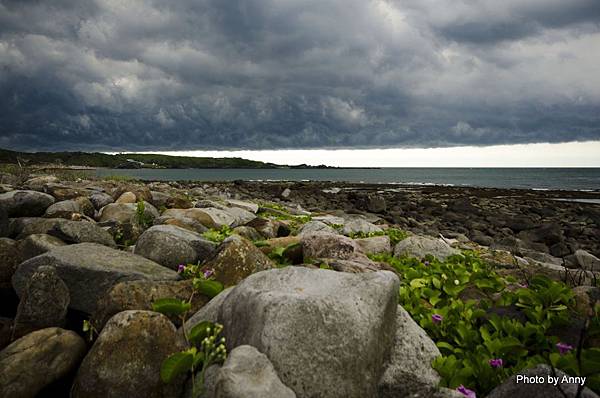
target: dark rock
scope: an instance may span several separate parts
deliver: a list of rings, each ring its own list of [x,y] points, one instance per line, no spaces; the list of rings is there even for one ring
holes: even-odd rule
[[[52,218],[61,218],[70,219],[75,214],[81,213],[81,209],[78,203],[74,200],[66,200],[64,201],[56,202],[48,207],[45,212],[45,217]]]
[[[210,241],[204,238],[200,234],[172,225],[158,225],[150,228],[143,233],[139,238],[135,247],[134,253],[140,255],[156,262],[166,267],[176,270],[179,264],[184,264],[202,262],[210,256],[217,247],[216,243]]]
[[[16,270],[18,265],[22,262],[22,256],[17,242],[8,238],[0,238],[0,289],[11,288],[11,279]]]
[[[51,196],[47,194],[35,191],[21,190],[18,190],[0,194],[0,206],[4,207],[9,217],[34,217],[43,215],[47,208],[54,203],[55,199]]]
[[[66,243],[59,238],[46,234],[33,234],[28,236],[20,242],[19,246],[22,254],[22,261],[26,260],[47,252],[57,247],[66,245]]]
[[[59,277],[54,267],[48,266],[40,266],[32,275],[26,290],[22,296],[18,308],[14,323],[14,335],[18,337],[22,336],[32,331],[49,327],[64,327],[68,307],[70,300],[69,290],[66,285]]]
[[[264,270],[274,268],[275,264],[252,243],[237,235],[232,235],[223,241],[214,254],[204,263],[204,267],[214,270],[215,279],[227,286],[235,285],[245,278],[254,273]]]
[[[177,335],[175,327],[165,315],[149,311],[125,311],[117,314],[110,319],[80,366],[71,393],[72,398],[98,398],[111,397],[148,398],[177,397],[182,393],[183,382],[169,384],[163,383],[160,377],[161,363],[171,354],[186,348],[185,341]]]
[[[191,280],[167,281],[137,280],[122,282],[114,285],[107,294],[98,301],[96,310],[93,315],[92,322],[97,329],[101,330],[109,319],[114,315],[120,312],[128,310],[152,310],[152,303],[157,300],[163,298],[173,298],[188,301],[192,298],[191,304],[192,304],[191,310],[193,314],[203,306],[209,299],[201,294],[196,293]],[[180,327],[181,320],[177,317],[170,317],[171,321]]]
[[[90,314],[95,310],[97,301],[107,293],[116,283],[128,280],[146,279],[155,280],[175,280],[180,277],[176,272],[140,256],[92,243],[83,243],[73,245],[63,246],[24,262],[19,266],[12,279],[12,283],[17,294],[22,297],[26,290],[28,281],[39,266],[50,265],[55,267],[60,278],[65,282],[69,289],[71,298],[70,308]]]
[[[0,396],[5,397],[33,398],[45,387],[67,375],[77,367],[86,352],[86,345],[82,338],[74,332],[53,327],[35,331],[15,341],[0,352]]]
[[[101,192],[93,192],[89,197],[90,202],[91,202],[96,210],[99,210],[104,207],[114,202],[113,198],[109,195],[105,193]]]

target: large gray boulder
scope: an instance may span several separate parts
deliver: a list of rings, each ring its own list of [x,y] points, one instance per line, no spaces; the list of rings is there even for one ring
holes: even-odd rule
[[[510,377],[500,385],[490,392],[487,398],[528,398],[533,397],[556,398],[576,398],[579,384],[566,382],[569,377],[559,369],[555,369],[555,375],[548,365],[542,364],[532,369],[528,369]],[[586,387],[578,397],[583,398],[598,398],[598,395],[593,392]],[[552,383],[547,382],[549,376],[558,377],[558,381],[562,392]],[[524,379],[518,379],[519,376],[533,379],[537,377],[542,379],[543,382],[526,383]],[[566,375],[567,379],[563,380]]]
[[[229,206],[241,208],[245,210],[255,214],[258,212],[259,208],[258,204],[246,201],[239,200],[233,199],[226,199],[225,201]]]
[[[36,191],[24,190],[16,190],[0,194],[0,206],[3,206],[6,210],[9,217],[34,217],[43,215],[47,208],[54,203],[55,199],[50,195]]]
[[[31,331],[51,327],[63,327],[65,323],[70,297],[68,288],[58,275],[55,268],[50,266],[40,266],[37,270],[31,277],[26,290],[19,303],[14,323],[14,332],[15,336],[22,336]]]
[[[460,254],[459,250],[453,248],[445,242],[443,240],[424,236],[411,236],[397,243],[394,249],[394,256],[399,257],[414,257],[421,259],[427,255],[431,255],[436,258],[443,261],[448,257],[452,255]]]
[[[431,396],[437,388],[441,377],[431,366],[432,360],[441,355],[437,347],[427,334],[411,317],[402,306],[398,306],[397,311],[395,342],[392,349],[390,359],[385,371],[379,383],[379,398],[412,397],[424,397]]]
[[[128,280],[146,279],[155,280],[171,280],[178,279],[179,275],[175,272],[143,257],[97,244],[89,243],[83,243],[56,248],[51,251],[21,263],[12,278],[12,285],[19,296],[23,295],[32,274],[41,266],[50,265],[55,267],[60,278],[65,282],[69,289],[71,298],[70,308],[91,314],[95,309],[97,301],[116,283]]]
[[[202,262],[211,255],[218,245],[204,238],[198,233],[172,225],[157,225],[148,229],[139,237],[134,250],[134,253],[152,260],[168,268],[177,269],[178,265],[182,264]]]
[[[378,381],[382,375],[384,363],[392,347],[396,328],[397,295],[399,284],[398,277],[392,272],[375,272],[364,274],[349,274],[332,271],[299,267],[289,267],[282,269],[270,270],[251,275],[234,288],[222,293],[210,302],[187,322],[185,327],[189,328],[204,320],[216,321],[224,325],[224,332],[230,350],[240,345],[252,345],[270,359],[283,383],[292,389],[298,397],[368,397],[376,395]]]
[[[33,332],[15,341],[0,352],[0,397],[15,397],[24,398],[35,397],[43,388],[67,375],[77,367],[86,352],[86,345],[82,338],[74,332],[53,327]]]
[[[268,397],[287,398],[295,398],[296,394],[282,383],[268,358],[254,347],[247,345],[241,345],[232,350],[218,373],[215,386],[214,398],[264,398]]]
[[[183,379],[180,383],[164,384],[160,377],[161,363],[172,353],[185,349],[185,340],[177,334],[176,329],[166,316],[152,311],[124,311],[113,316],[106,325],[79,368],[71,393],[72,398],[107,398],[111,397],[146,398],[179,397],[183,386]]]

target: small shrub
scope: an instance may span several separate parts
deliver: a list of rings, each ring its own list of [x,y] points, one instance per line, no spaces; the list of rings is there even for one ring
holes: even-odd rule
[[[224,241],[225,239],[233,234],[233,230],[229,226],[225,225],[218,229],[211,229],[203,233],[202,236],[207,239],[214,242],[220,243]]]

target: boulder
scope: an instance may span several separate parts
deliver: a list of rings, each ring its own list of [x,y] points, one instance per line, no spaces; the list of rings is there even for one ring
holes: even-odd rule
[[[561,281],[572,287],[581,286],[594,286],[600,278],[600,272],[589,271],[580,269],[571,269],[563,266],[550,263],[536,263],[531,268],[532,272],[542,274],[554,280]]]
[[[427,397],[433,395],[440,381],[440,376],[431,366],[432,360],[441,355],[436,345],[427,334],[411,317],[403,307],[398,306],[397,311],[395,341],[391,352],[391,356],[378,386],[379,398],[389,398],[411,396]]]
[[[309,221],[302,226],[299,230],[298,236],[302,236],[319,232],[333,234],[337,234],[336,230],[323,222],[319,221]]]
[[[260,242],[260,250],[267,255],[271,254],[275,249],[283,250],[282,256],[292,264],[301,264],[303,261],[303,256],[302,247],[300,243],[300,238],[297,236],[285,236],[287,237],[274,238]]]
[[[359,218],[357,218],[346,221],[341,232],[345,235],[362,234],[367,234],[377,232],[382,232],[381,228],[363,219]]]
[[[415,236],[411,236],[399,242],[394,249],[394,257],[401,257],[405,256],[410,257],[414,257],[421,259],[427,255],[431,255],[436,258],[443,261],[448,257],[453,255],[460,254],[459,250],[453,248],[444,241],[443,240],[424,236]]]
[[[392,347],[394,338],[399,281],[397,276],[390,272],[375,272],[363,274],[349,274],[326,270],[297,267],[287,267],[282,269],[270,270],[251,275],[230,291],[224,291],[188,320],[185,327],[189,329],[199,322],[206,320],[219,322],[224,325],[224,333],[230,350],[240,345],[251,345],[269,358],[283,383],[292,389],[298,397],[367,397],[376,396],[377,384],[384,370],[383,366]]]
[[[6,210],[9,217],[34,217],[43,215],[47,208],[54,203],[55,199],[50,195],[36,191],[24,190],[16,190],[0,194],[0,206],[3,206]]]
[[[82,362],[72,388],[71,397],[75,398],[118,397],[140,398],[179,397],[184,382],[168,384],[163,383],[160,377],[161,363],[172,353],[185,349],[185,341],[177,335],[175,327],[166,316],[152,311],[123,311],[112,317],[101,332],[93,346]]]
[[[114,315],[125,310],[152,310],[152,303],[157,300],[163,298],[173,298],[188,301],[192,298],[191,314],[197,312],[202,306],[208,302],[208,298],[195,292],[191,279],[189,280],[167,281],[140,280],[120,282],[115,285],[98,301],[95,313],[93,314],[92,321],[97,330],[101,330],[109,319]],[[178,317],[170,317],[171,321],[176,325],[180,325],[181,321]]]
[[[289,235],[289,228],[285,224],[278,220],[274,220],[257,217],[251,221],[246,224],[246,226],[252,227],[260,233],[264,238],[269,239]]]
[[[203,224],[210,228],[220,228],[224,226],[234,227],[243,224],[231,213],[227,210],[214,207],[206,207],[208,208],[197,209],[195,210],[202,212],[206,215],[206,224]],[[255,217],[253,214],[249,221]]]
[[[201,233],[208,231],[209,229],[205,226],[196,220],[188,217],[178,216],[179,217],[165,216],[160,216],[154,220],[154,225],[172,225],[186,229],[194,232]]]
[[[11,288],[11,279],[22,259],[21,251],[17,242],[8,238],[0,238],[0,289]]]
[[[44,216],[50,218],[62,218],[71,219],[73,214],[81,213],[81,209],[78,203],[74,200],[66,200],[64,201],[56,202],[48,207],[45,212]]]
[[[380,195],[368,195],[367,197],[366,204],[367,210],[373,213],[382,213],[386,211],[386,202],[384,197]]]
[[[60,278],[65,282],[69,289],[71,298],[70,308],[90,314],[95,310],[97,301],[109,291],[116,283],[128,280],[146,279],[155,280],[175,280],[180,277],[176,272],[140,256],[92,243],[82,243],[55,248],[51,251],[23,262],[13,276],[12,283],[15,290],[21,298],[24,294],[31,275],[41,266],[50,265],[55,267]]]
[[[33,234],[28,236],[23,240],[19,244],[22,255],[22,261],[26,260],[47,252],[57,247],[64,246],[67,244],[60,239],[54,236],[46,234]]]
[[[124,204],[132,204],[137,202],[137,198],[135,194],[132,192],[123,192],[115,201],[115,203]]]
[[[152,204],[156,207],[159,208],[163,207],[166,208],[171,196],[165,193],[157,191],[151,191],[152,200]]]
[[[296,394],[282,383],[267,356],[261,353],[254,347],[247,345],[241,345],[232,350],[217,375],[214,390],[214,398],[264,398],[268,397],[287,398],[295,398]]]
[[[89,193],[87,190],[69,186],[59,183],[48,183],[44,185],[44,192],[54,197],[57,201],[61,201],[75,198],[81,196],[85,196]]]
[[[258,212],[259,206],[256,204],[251,202],[232,199],[228,199],[224,201],[229,205],[228,206],[241,208],[245,210],[255,214]]]
[[[152,202],[152,195],[150,189],[145,184],[141,185],[135,184],[120,184],[111,192],[112,196],[115,200],[122,196],[124,193],[132,193],[135,197],[134,203],[138,201]],[[128,194],[129,198],[132,197]]]
[[[239,207],[230,207],[225,210],[225,212],[234,217],[234,221],[230,226],[234,227],[240,226],[246,224],[251,221],[257,217],[254,213]]]
[[[329,225],[342,225],[342,227],[345,222],[345,219],[341,217],[332,215],[330,214],[324,214],[322,215],[313,216],[311,221],[319,221]]]
[[[93,192],[89,197],[90,202],[91,202],[96,210],[99,210],[104,207],[114,202],[113,198],[109,195],[103,192]]]
[[[318,259],[318,263],[325,265],[334,270],[339,272],[358,273],[371,272],[379,270],[378,265],[367,258],[361,259],[363,260],[357,259],[353,260],[331,259]]]
[[[49,327],[64,327],[68,306],[70,301],[70,297],[68,288],[58,275],[55,268],[50,266],[41,266],[33,273],[25,291],[19,303],[14,323],[14,334],[18,337],[22,336],[32,331]]]
[[[554,374],[552,369],[547,365],[543,364],[531,369],[528,369],[510,377],[508,379],[491,391],[487,398],[526,398],[533,397],[556,398],[575,398],[576,396],[582,398],[598,398],[598,395],[593,392],[586,387],[582,391],[581,395],[576,395],[579,385],[574,383],[562,382],[564,376],[568,376],[559,369],[556,369]],[[552,383],[545,382],[537,383],[527,383],[522,380],[517,381],[518,375],[533,378],[540,377],[547,382],[549,376],[559,377],[560,389]]]
[[[563,232],[560,224],[554,223],[546,223],[534,229],[527,230],[519,232],[518,237],[523,240],[529,242],[533,242],[542,243],[548,246],[551,246],[562,241],[564,238]]]
[[[93,218],[95,214],[95,208],[91,201],[86,197],[82,196],[78,197],[73,200],[78,204],[80,209],[80,213],[86,216],[91,217]]]
[[[575,251],[573,255],[568,256],[565,260],[567,265],[571,268],[579,268],[584,270],[593,271],[600,271],[600,259],[588,252],[580,249]]]
[[[74,221],[57,218],[45,219],[47,218],[23,218],[12,225],[13,234],[19,239],[23,239],[33,234],[47,234],[58,238],[68,243],[82,243],[86,242],[97,243],[112,247],[117,247],[111,235],[105,230],[93,222],[83,221]]]
[[[359,239],[355,239],[355,241],[358,245],[362,252],[366,254],[378,254],[389,253],[392,251],[390,239],[389,237],[384,235],[385,236],[377,236],[366,238]]]
[[[86,345],[82,338],[74,332],[54,327],[35,331],[15,341],[0,352],[0,396],[5,397],[33,398],[46,386],[60,379],[76,369],[86,351]]]
[[[111,221],[123,224],[137,222],[136,218],[137,212],[137,203],[111,203],[100,209],[98,216],[98,221],[103,222]],[[152,220],[159,216],[158,211],[149,202],[144,202],[145,207],[144,216]]]
[[[59,183],[59,179],[55,176],[40,176],[38,177],[34,177],[29,179],[24,183],[24,187],[31,190],[38,191],[43,191],[45,185],[52,183]]]
[[[231,286],[236,284],[253,273],[269,269],[274,268],[275,264],[253,244],[240,236],[232,235],[224,240],[213,255],[204,264],[205,268],[213,269],[215,278],[226,286]]]
[[[301,239],[304,259],[331,258],[345,260],[354,259],[358,257],[364,258],[365,257],[358,244],[353,240],[347,237],[341,235],[324,233],[320,233],[304,234]]]
[[[199,223],[208,228],[220,228],[224,225],[231,226],[235,220],[234,217],[220,209],[214,208],[192,208],[188,209],[168,209],[162,213],[162,217],[179,219],[184,218],[191,219]]]
[[[116,244],[111,234],[107,231],[92,222],[82,221],[72,221],[59,219],[48,232],[48,234],[56,237],[68,243],[97,243],[105,246],[116,247]]]
[[[251,227],[247,226],[240,226],[233,229],[233,233],[237,234],[250,241],[258,241],[263,239],[263,236],[255,229]]]
[[[9,223],[7,210],[5,209],[4,205],[0,204],[0,238],[9,236]]]
[[[172,225],[157,225],[148,229],[139,237],[135,247],[134,253],[140,255],[156,262],[166,267],[176,270],[179,264],[203,262],[206,258],[210,256],[217,246],[215,243],[203,238],[200,234]]]

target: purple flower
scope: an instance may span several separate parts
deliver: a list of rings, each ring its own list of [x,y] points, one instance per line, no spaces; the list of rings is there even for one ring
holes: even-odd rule
[[[522,284],[518,284],[518,285],[520,288],[524,288],[524,289],[528,288],[528,284],[526,283]]]
[[[431,316],[432,322],[436,324],[441,323],[443,320],[443,316],[439,314],[434,314]]]
[[[492,368],[499,368],[503,367],[503,360],[500,358],[494,358],[489,360],[489,363]]]
[[[430,264],[430,262],[426,260],[426,262],[425,260],[423,264],[426,266],[429,266]]]
[[[460,386],[456,388],[456,391],[460,393],[469,398],[476,398],[476,392],[467,388],[462,385],[460,385]]]
[[[564,355],[573,349],[573,346],[570,345],[565,343],[560,342],[556,344],[556,346],[559,351],[560,355]]]
[[[179,264],[178,267],[177,272],[180,273],[184,271],[185,269],[185,265],[183,264]]]
[[[207,279],[214,274],[214,270],[212,269],[208,269],[203,272],[203,274],[205,279]]]

